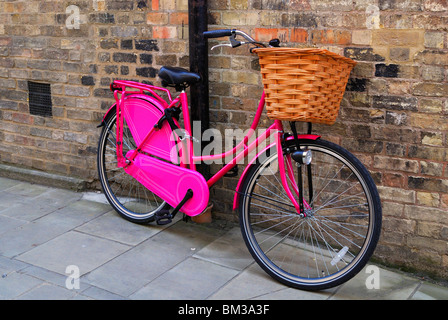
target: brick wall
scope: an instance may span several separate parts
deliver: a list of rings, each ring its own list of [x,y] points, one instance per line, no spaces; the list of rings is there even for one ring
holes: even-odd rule
[[[164,0],[158,1],[119,1],[91,0],[69,1],[34,1],[0,1],[0,161],[36,169],[73,176],[91,180],[97,176],[95,167],[96,157],[96,147],[99,131],[96,127],[111,104],[113,96],[109,89],[110,82],[117,78],[153,82],[161,65],[188,65],[188,46],[187,1]],[[28,104],[28,81],[51,84],[52,117],[32,116]]]
[[[377,182],[383,202],[384,226],[381,242],[375,256],[385,262],[425,271],[446,277],[448,264],[448,81],[447,1],[443,0],[285,0],[209,0],[209,28],[240,28],[264,42],[276,36],[289,46],[313,46],[325,48],[359,61],[350,79],[338,121],[332,126],[315,126],[315,131],[356,153],[369,169]],[[188,0],[135,0],[11,1],[1,0],[0,5],[0,162],[72,176],[94,181],[96,175],[95,162],[98,131],[96,126],[113,98],[108,88],[111,79],[120,78],[158,83],[156,76],[158,69],[164,64],[188,67]],[[210,110],[211,126],[215,128],[247,128],[250,124],[261,92],[258,61],[243,48],[234,49],[220,48],[210,54]],[[30,114],[28,99],[28,81],[51,84],[52,116]],[[217,215],[230,217],[232,196],[238,178],[224,178],[212,191]]]

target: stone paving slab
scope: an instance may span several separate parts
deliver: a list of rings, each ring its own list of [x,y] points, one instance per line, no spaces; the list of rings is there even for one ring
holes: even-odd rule
[[[446,287],[444,287],[430,283],[421,283],[421,284],[418,289],[413,295],[414,296],[410,297],[413,300],[448,300],[448,291]]]
[[[139,290],[145,285],[157,278],[194,254],[198,250],[206,245],[215,238],[219,231],[212,229],[201,228],[203,232],[197,232],[198,230],[193,223],[185,223],[178,219],[176,223],[164,228],[164,232],[159,232],[149,239],[132,248],[122,255],[105,264],[89,274],[84,281],[119,295],[128,296]],[[159,226],[152,226],[156,229],[162,228]]]
[[[341,287],[332,297],[332,299],[351,300],[365,299],[374,300],[405,300],[411,297],[412,295],[417,289],[420,283],[417,279],[408,277],[401,274],[389,271],[389,270],[378,268],[379,276],[379,289],[369,288],[366,285],[371,274],[365,268],[353,278],[353,279],[341,286]]]
[[[70,191],[60,190],[53,190],[49,189],[35,197],[25,197],[22,201],[18,201],[6,208],[0,210],[1,215],[17,219],[28,221],[33,221],[48,214],[66,206],[80,199],[81,195]],[[12,199],[17,195],[13,195],[12,189],[8,189],[8,194]]]
[[[4,256],[11,257],[17,256],[38,246],[77,227],[110,210],[107,205],[94,203],[87,201],[79,201],[67,204],[68,205],[27,223],[11,229],[6,232],[1,234],[0,250],[0,254]],[[19,210],[17,216],[23,216]],[[39,210],[39,206],[36,206],[36,210]]]
[[[142,225],[130,223],[122,223],[125,221],[113,211],[110,211],[76,228],[77,231],[107,239],[132,246],[135,246],[153,236],[157,233],[163,230],[163,228],[156,228],[150,225]]]
[[[78,267],[81,276],[88,273],[130,249],[130,246],[124,245],[120,243],[74,231],[69,231],[27,252],[16,257],[16,259],[64,275],[68,266],[74,265]]]
[[[19,297],[36,287],[44,283],[40,280],[30,276],[21,274],[17,272],[9,273],[5,278],[3,275],[0,285],[0,299],[14,299]]]
[[[230,280],[238,274],[237,270],[231,268],[227,268],[214,263],[190,257],[175,266],[155,279],[144,287],[129,297],[135,299],[191,300],[204,300],[217,291]]]
[[[82,193],[23,182],[0,177],[0,300],[124,300],[129,299],[142,300],[210,300],[214,301],[243,300],[448,300],[448,288],[428,282],[414,276],[370,264],[350,281],[338,287],[317,292],[308,292],[289,288],[272,279],[254,262],[245,246],[238,227],[228,222],[215,222],[203,225],[183,221],[179,216],[167,226],[133,224],[119,217],[105,201],[101,194],[89,192]],[[67,270],[68,265],[74,265],[80,269],[79,288],[67,286],[70,274]],[[368,288],[370,273],[366,268],[371,266],[378,270],[380,289]]]
[[[196,253],[195,257],[208,261],[211,261],[217,264],[238,270],[243,270],[254,261],[246,247],[239,228],[234,227],[224,235],[215,241],[214,241],[201,250]]]

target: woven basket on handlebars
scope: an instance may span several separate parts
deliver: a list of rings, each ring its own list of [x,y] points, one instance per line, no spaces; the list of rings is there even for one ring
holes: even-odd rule
[[[309,48],[305,49],[283,48],[260,48],[253,50],[258,54],[261,68],[262,77],[266,98],[266,106],[268,117],[272,119],[291,121],[300,121],[326,124],[330,125],[334,123],[338,115],[340,105],[350,73],[356,62],[350,59],[324,49]]]

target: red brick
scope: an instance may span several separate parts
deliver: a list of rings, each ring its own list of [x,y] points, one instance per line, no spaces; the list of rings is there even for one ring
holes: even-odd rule
[[[152,25],[164,25],[168,23],[168,18],[169,20],[168,13],[164,12],[149,12],[147,15],[146,19],[146,23]]]
[[[157,11],[159,10],[159,0],[152,0],[152,10]]]
[[[346,45],[351,43],[351,33],[350,31],[342,30],[313,30],[311,33],[312,42],[314,43],[327,44],[335,44]]]
[[[308,30],[295,28],[291,32],[291,38],[290,40],[291,42],[304,43],[308,41],[308,32],[306,31]]]
[[[282,42],[288,42],[289,40],[289,29],[285,28],[256,28],[254,31],[254,36],[257,41],[265,42],[275,38],[279,38]]]
[[[0,46],[7,46],[11,45],[12,41],[11,37],[0,37]]]
[[[188,23],[188,13],[184,12],[174,12],[169,14],[169,23],[175,25],[183,25],[181,24],[187,25]]]
[[[168,26],[154,26],[153,29],[153,38],[156,39],[165,39],[176,38],[177,36],[177,29],[176,27]]]
[[[33,118],[31,115],[22,113],[13,113],[12,116],[12,121],[19,123],[28,124],[33,124]]]

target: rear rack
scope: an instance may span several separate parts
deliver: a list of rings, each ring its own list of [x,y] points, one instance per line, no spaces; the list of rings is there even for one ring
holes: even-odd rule
[[[155,91],[161,91],[166,93],[168,97],[170,103],[173,101],[171,93],[168,89],[146,84],[139,83],[139,82],[124,80],[115,80],[110,84],[110,89],[114,94],[116,101],[118,101],[118,92],[129,94],[135,94],[137,93],[144,94],[145,91],[150,93],[150,94],[164,105],[168,105],[166,100],[161,97]],[[139,91],[130,90],[132,91],[127,91],[126,88],[138,89]]]

